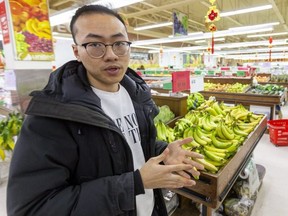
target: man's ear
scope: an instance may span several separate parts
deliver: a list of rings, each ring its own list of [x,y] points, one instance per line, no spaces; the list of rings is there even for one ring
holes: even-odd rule
[[[82,62],[81,61],[79,54],[77,45],[72,45],[72,47],[74,55],[76,58],[78,62]]]

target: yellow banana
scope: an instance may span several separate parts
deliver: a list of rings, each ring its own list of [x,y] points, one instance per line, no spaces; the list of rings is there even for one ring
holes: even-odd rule
[[[225,115],[225,113],[220,107],[217,101],[215,101],[212,106],[213,109],[220,115]]]
[[[217,136],[218,136],[223,139],[227,139],[226,138],[223,134],[220,126],[220,122],[219,124],[215,131],[216,131]]]
[[[234,139],[234,134],[232,130],[230,131],[222,121],[220,124],[220,126],[222,133],[226,139],[230,140]]]
[[[211,164],[212,164],[217,167],[223,167],[227,161],[228,160],[224,160],[220,162],[211,160],[209,158],[205,157],[205,161],[206,161]]]
[[[244,131],[240,129],[239,128],[239,127],[235,125],[233,128],[233,132],[238,135],[242,136],[246,136],[244,137],[248,136],[249,133]]]
[[[195,141],[201,145],[207,145],[207,142],[199,137],[195,130],[196,130],[194,127],[193,139],[194,137]]]
[[[207,143],[211,143],[212,141],[209,137],[205,136],[207,135],[201,132],[201,128],[198,126],[197,125],[194,131],[196,134],[197,132],[198,137],[207,142]]]
[[[207,107],[206,110],[210,115],[217,116],[218,114],[215,109],[214,109],[211,107]]]
[[[216,148],[225,149],[232,145],[233,144],[232,142],[228,143],[225,143],[218,140],[217,139],[215,135],[215,133],[213,133],[211,137],[212,143]]]
[[[206,145],[205,144],[204,149],[210,150],[208,151],[217,152],[225,153],[229,152],[225,149],[220,149],[213,146]]]
[[[204,159],[196,158],[194,158],[192,159],[201,164],[202,164],[207,171],[212,171],[210,172],[216,173],[218,170],[218,168],[212,164],[208,162]]]
[[[225,159],[224,158],[217,155],[211,152],[204,149],[204,154],[210,159],[214,161],[221,162],[223,162]]]

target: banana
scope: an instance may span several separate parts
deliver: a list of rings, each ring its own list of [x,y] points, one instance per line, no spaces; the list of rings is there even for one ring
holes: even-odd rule
[[[209,158],[205,157],[205,161],[206,161],[211,164],[212,164],[217,167],[223,167],[227,161],[228,160],[224,160],[220,162],[211,160]]]
[[[228,129],[228,127],[226,127],[226,125],[222,122],[220,122],[220,126],[222,133],[226,139],[230,140],[234,139],[234,135],[233,131]]]
[[[222,138],[222,139],[226,139],[226,137],[223,135],[220,125],[218,125],[218,127],[216,128],[216,134],[217,134],[217,136],[219,136],[220,138]],[[220,124],[220,123],[219,123]]]
[[[227,113],[225,116],[225,120],[224,121],[226,125],[232,125],[233,121],[232,117],[230,113]]]
[[[207,171],[210,171],[214,173],[218,172],[218,168],[212,164],[208,162],[204,159],[196,158],[194,158],[192,159],[201,164],[202,164]]]
[[[194,137],[195,141],[201,145],[207,145],[207,142],[199,137],[197,133],[196,132],[196,128],[194,128],[193,139]]]
[[[242,111],[239,107],[239,105],[236,105],[238,106],[234,106],[236,107],[230,112],[231,116],[235,118],[236,116],[242,113]]]
[[[215,101],[212,106],[213,109],[220,115],[225,115],[225,113],[220,107],[217,101]]]
[[[245,111],[247,112],[244,111],[240,113],[235,116],[236,121],[237,120],[239,119],[243,120],[247,119],[247,118],[250,113],[251,112]]]
[[[211,137],[212,143],[216,148],[225,149],[227,148],[233,144],[233,142],[227,143],[222,142],[218,140],[217,139],[215,135],[215,133],[213,133]]]
[[[223,152],[220,152],[210,151],[206,149],[204,150],[208,152],[209,152],[215,155],[223,158],[223,159],[227,157],[227,154]]]
[[[220,149],[213,146],[205,145],[204,148],[205,149],[210,151],[213,152],[227,153],[228,152],[227,149]]]
[[[156,123],[155,126],[157,130],[157,140],[162,140],[162,141],[166,140],[166,137],[164,133],[163,134],[162,124],[161,126],[162,122],[160,121]]]
[[[233,128],[233,132],[238,135],[242,136],[246,136],[244,137],[248,136],[249,133],[244,131],[240,129],[239,128],[236,124]]]
[[[224,158],[217,155],[211,152],[204,149],[204,154],[210,159],[214,161],[221,162],[223,162],[225,159]]]
[[[203,123],[203,127],[206,131],[210,131],[214,130],[217,126],[217,124],[216,124],[212,121],[211,120],[210,115],[206,115],[204,118]]]
[[[236,153],[238,149],[239,145],[240,144],[233,143],[230,147],[226,148],[228,154],[229,153]]]
[[[212,107],[208,107],[205,109],[210,115],[217,116],[218,115],[217,111],[213,108]]]
[[[197,133],[197,136],[208,143],[211,143],[212,141],[209,137],[205,136],[207,135],[201,132],[201,128],[198,126],[196,126],[194,132]]]

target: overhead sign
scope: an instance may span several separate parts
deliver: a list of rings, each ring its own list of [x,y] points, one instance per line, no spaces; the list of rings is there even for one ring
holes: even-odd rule
[[[173,11],[173,32],[174,36],[181,35],[188,35],[188,16],[185,14],[178,11]]]

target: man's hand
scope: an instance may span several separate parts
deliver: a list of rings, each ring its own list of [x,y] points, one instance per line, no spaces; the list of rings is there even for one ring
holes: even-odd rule
[[[186,186],[192,186],[196,184],[185,171],[193,170],[193,167],[189,164],[185,164],[181,163],[170,165],[164,165],[158,164],[163,161],[167,159],[170,151],[167,147],[159,156],[150,158],[144,165],[140,170],[141,175],[143,184],[145,189],[164,188],[180,188]],[[179,172],[184,174],[182,175],[178,175]]]
[[[182,147],[182,145],[186,144],[192,141],[192,138],[188,138],[181,140],[177,140],[169,144],[168,143],[169,154],[165,159],[164,161],[163,161],[165,165],[186,164],[192,165],[190,166],[193,168],[187,171],[192,174],[194,178],[198,178],[200,174],[201,173],[196,170],[202,170],[204,169],[203,165],[200,164],[193,160],[193,158],[203,158],[203,155],[197,153],[192,151],[184,150]],[[179,170],[181,171],[178,171],[178,174],[185,177],[188,174],[183,171]]]

